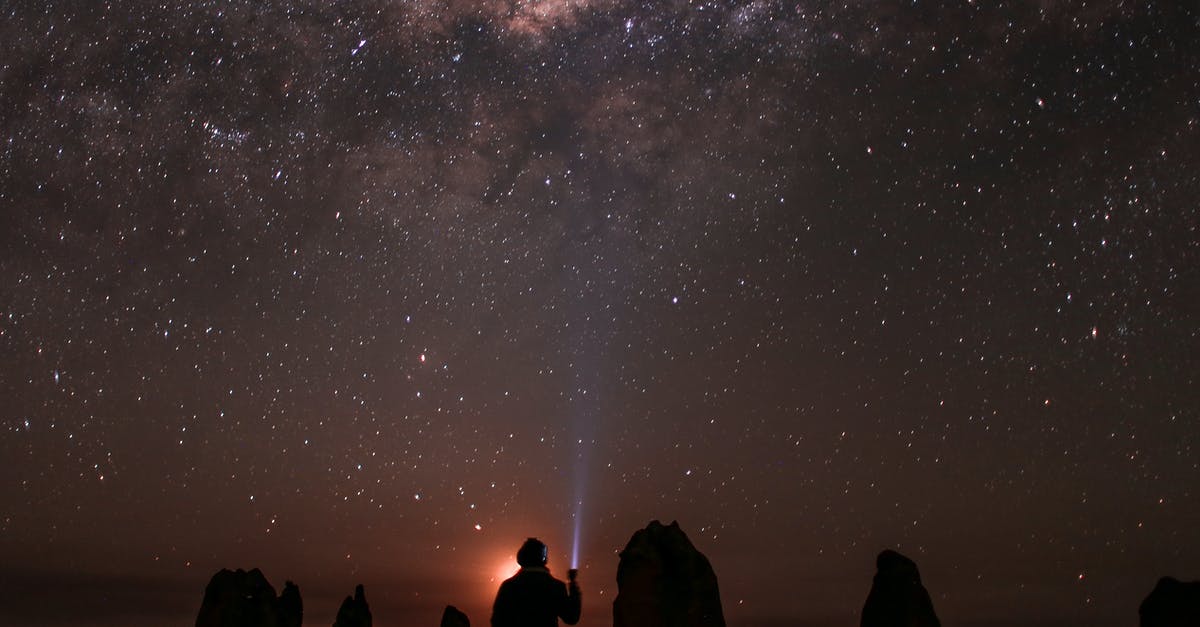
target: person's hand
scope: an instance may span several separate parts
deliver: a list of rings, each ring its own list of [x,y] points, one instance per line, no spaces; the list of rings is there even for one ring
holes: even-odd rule
[[[578,569],[569,569],[567,573],[569,581],[576,582],[578,573]]]

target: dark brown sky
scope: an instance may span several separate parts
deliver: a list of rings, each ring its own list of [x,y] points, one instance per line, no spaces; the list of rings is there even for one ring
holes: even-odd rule
[[[609,623],[618,549],[650,519],[677,520],[715,565],[731,625],[856,624],[878,551],[891,546],[916,560],[946,625],[1134,624],[1137,605],[1161,574],[1197,579],[1200,466],[1198,371],[1200,94],[1197,16],[1182,3],[946,2],[348,1],[339,2],[16,3],[0,23],[0,623],[80,626],[191,624],[208,578],[221,567],[261,567],[275,586],[297,581],[312,625],[331,623],[337,600],[363,581],[379,626],[433,624],[450,602],[484,625],[499,573],[528,534],[549,542],[553,570],[564,572],[579,503],[586,627]]]

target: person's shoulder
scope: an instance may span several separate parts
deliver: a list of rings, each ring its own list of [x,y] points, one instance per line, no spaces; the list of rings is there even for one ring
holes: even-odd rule
[[[543,585],[549,587],[566,589],[566,583],[558,579],[548,572],[544,574]]]
[[[520,572],[514,578],[519,577],[526,581],[533,582],[543,585],[565,585],[546,569],[527,569]]]

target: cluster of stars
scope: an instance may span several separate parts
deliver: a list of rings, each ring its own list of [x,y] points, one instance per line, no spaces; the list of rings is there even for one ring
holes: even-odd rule
[[[1082,624],[1122,624],[1164,569],[1196,563],[1186,521],[1195,519],[1200,400],[1195,391],[1199,242],[1197,209],[1197,23],[1187,7],[1094,3],[839,3],[583,0],[216,3],[190,0],[169,5],[13,6],[0,32],[0,299],[0,560],[10,569],[183,581],[195,593],[216,568],[260,566],[320,589],[366,580],[392,622],[432,622],[448,602],[485,622],[488,597],[521,539],[539,534],[564,562],[576,510],[583,512],[584,581],[606,594],[586,596],[585,626],[605,623],[619,548],[652,518],[677,519],[716,566],[731,622],[855,617],[878,549],[896,547],[917,559],[946,621],[967,624],[1001,604],[1023,625],[1045,614]],[[781,593],[768,574],[783,566],[815,584],[810,608]],[[1031,589],[1048,590],[1056,605],[1016,602]],[[24,622],[21,607],[0,608],[0,622]],[[460,592],[464,573],[478,574],[479,588]],[[127,607],[80,610],[128,617]]]

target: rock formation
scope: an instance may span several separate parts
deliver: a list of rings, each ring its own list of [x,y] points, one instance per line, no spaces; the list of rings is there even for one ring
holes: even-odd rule
[[[894,551],[884,550],[877,558],[877,572],[862,612],[861,627],[941,627],[934,611],[929,594],[921,583],[917,565],[910,559]]]
[[[667,527],[654,520],[645,529],[636,531],[621,554],[617,574],[618,594],[613,603],[614,627],[721,627],[725,625],[716,577],[706,557],[696,549],[675,521]]]
[[[203,601],[195,623],[196,627],[300,627],[302,620],[302,603],[298,587],[290,581],[286,582],[282,595],[277,597],[274,589],[258,569],[233,571],[224,569],[214,575],[206,588]]]
[[[467,615],[459,610],[455,606],[449,605],[445,609],[441,620],[440,627],[471,627]]]
[[[372,627],[372,616],[366,600],[363,585],[360,584],[356,586],[354,597],[346,597],[338,611],[333,627]]]
[[[1171,577],[1163,577],[1157,583],[1155,587],[1139,606],[1140,627],[1197,627],[1200,623],[1200,581],[1182,582]]]
[[[303,620],[303,605],[298,586],[289,580],[285,582],[285,586],[279,597],[279,623],[280,627],[301,627]]]

